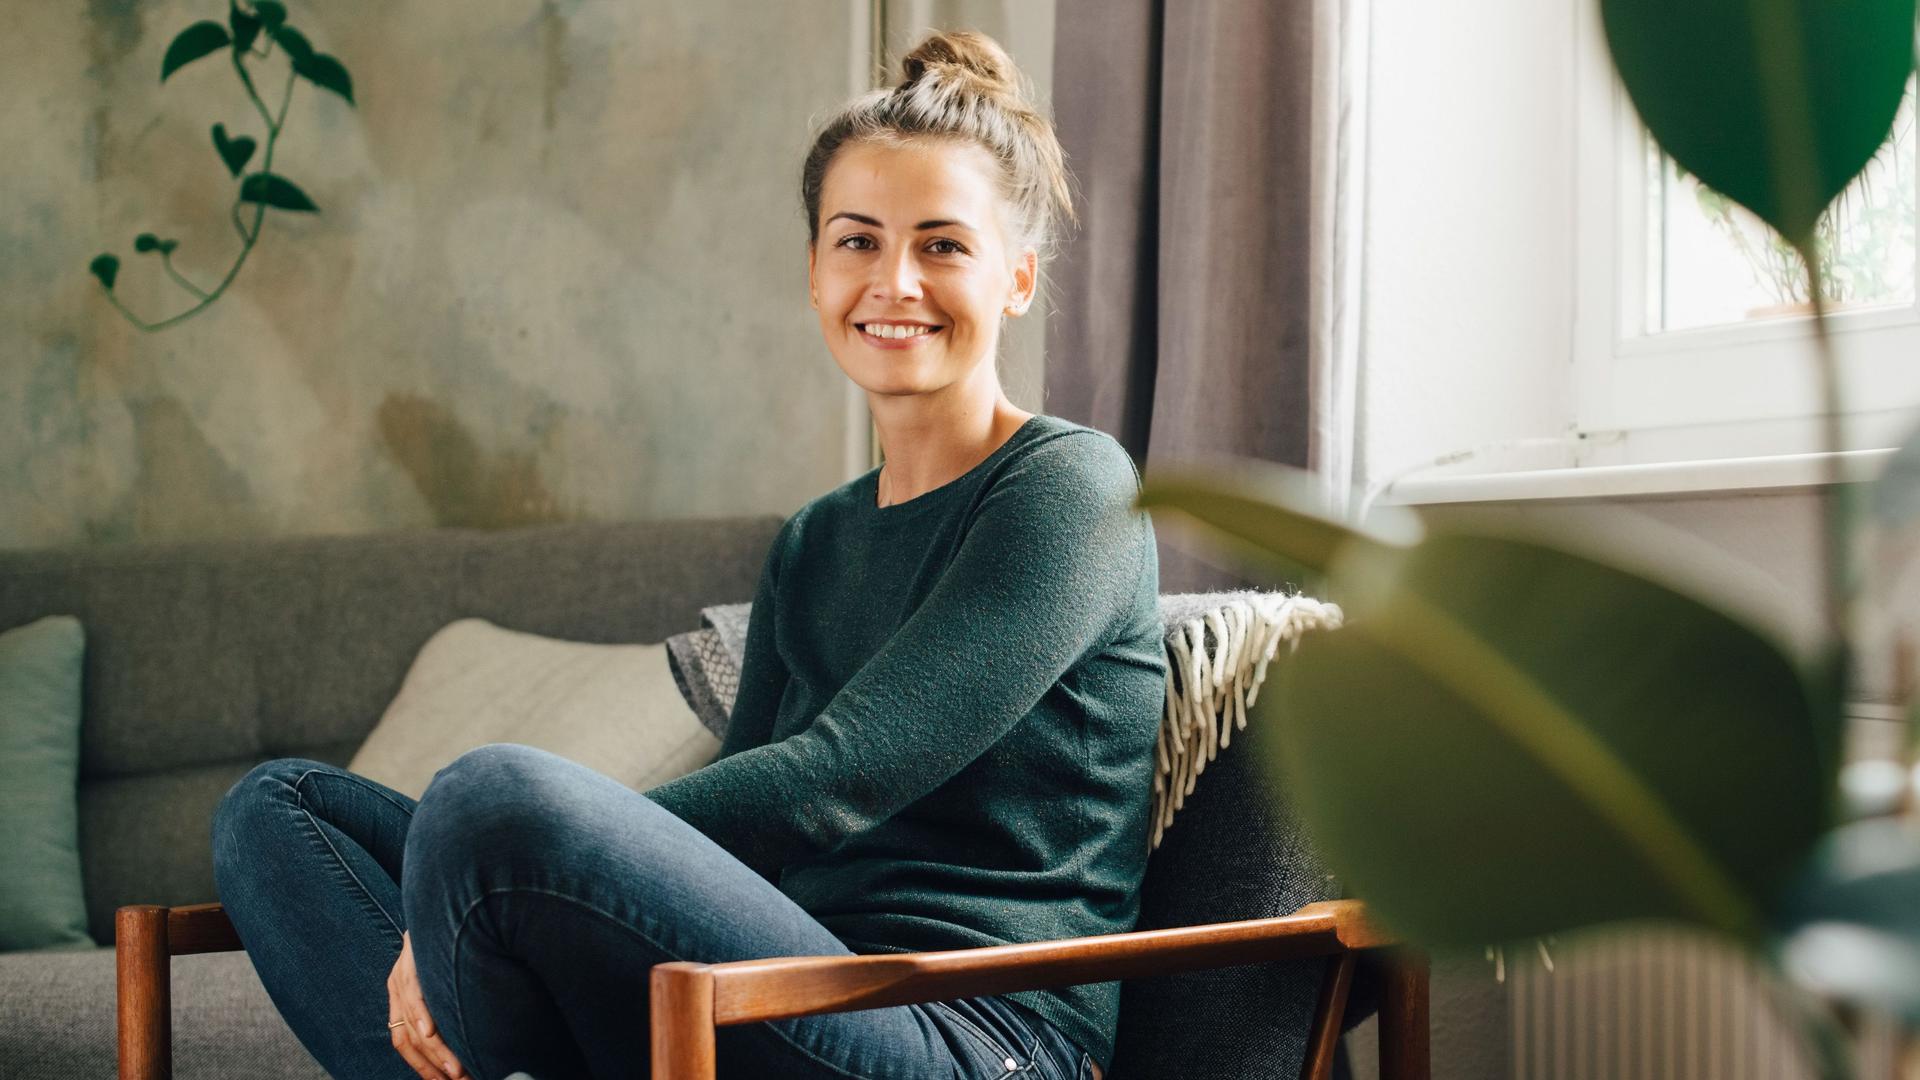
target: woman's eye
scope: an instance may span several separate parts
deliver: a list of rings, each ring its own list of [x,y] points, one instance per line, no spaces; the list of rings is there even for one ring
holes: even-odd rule
[[[848,247],[856,242],[871,243],[866,236],[858,234],[852,234],[841,239],[836,245],[838,247]],[[856,246],[855,250],[865,250]]]
[[[935,240],[928,246],[941,245],[949,245],[950,250],[941,251],[937,253],[946,254],[963,253],[964,249],[956,242],[945,238]]]

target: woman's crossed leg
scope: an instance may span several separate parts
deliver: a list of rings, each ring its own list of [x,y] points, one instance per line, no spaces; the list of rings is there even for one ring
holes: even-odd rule
[[[472,750],[438,773],[419,803],[347,771],[299,758],[267,762],[234,786],[215,817],[214,842],[219,893],[271,996],[303,1043],[335,1076],[414,1076],[390,1043],[386,981],[408,931],[423,993],[439,1033],[471,1077],[493,1080],[519,1069],[541,1080],[649,1075],[649,968],[668,959],[713,962],[795,955],[850,955],[844,944],[761,876],[675,816],[608,777],[538,749],[503,743]],[[1079,1054],[1049,1026],[992,998],[944,1005],[892,1007],[719,1028],[717,1036],[720,1077],[867,1078],[1075,1077]]]

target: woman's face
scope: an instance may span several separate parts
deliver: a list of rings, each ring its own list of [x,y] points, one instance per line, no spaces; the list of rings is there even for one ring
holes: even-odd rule
[[[846,376],[871,394],[910,395],[936,392],[979,373],[981,363],[991,366],[1003,313],[1023,312],[1033,293],[1036,261],[1033,251],[1009,252],[1003,231],[992,157],[982,148],[959,143],[926,141],[896,147],[864,143],[844,147],[834,158],[822,183],[819,238],[809,253],[809,283],[826,342]]]

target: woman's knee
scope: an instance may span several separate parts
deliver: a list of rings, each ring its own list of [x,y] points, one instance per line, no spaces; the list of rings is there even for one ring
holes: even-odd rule
[[[581,767],[554,754],[528,746],[502,743],[484,746],[468,751],[437,772],[422,796],[407,840],[409,866],[415,865],[414,851],[438,859],[463,859],[466,854],[505,855],[517,850],[544,850],[565,834],[563,794],[581,781]]]
[[[302,758],[278,758],[259,763],[232,785],[216,805],[212,820],[216,851],[224,839],[246,829],[249,818],[263,808],[277,804],[296,803],[298,799],[297,785],[301,776],[316,769],[328,768],[324,763]]]

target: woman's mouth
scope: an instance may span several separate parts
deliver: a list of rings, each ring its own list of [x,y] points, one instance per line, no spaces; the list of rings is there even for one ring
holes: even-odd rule
[[[934,337],[946,327],[902,324],[870,323],[866,324],[855,324],[863,340],[876,348],[891,349],[903,349],[915,347]]]

